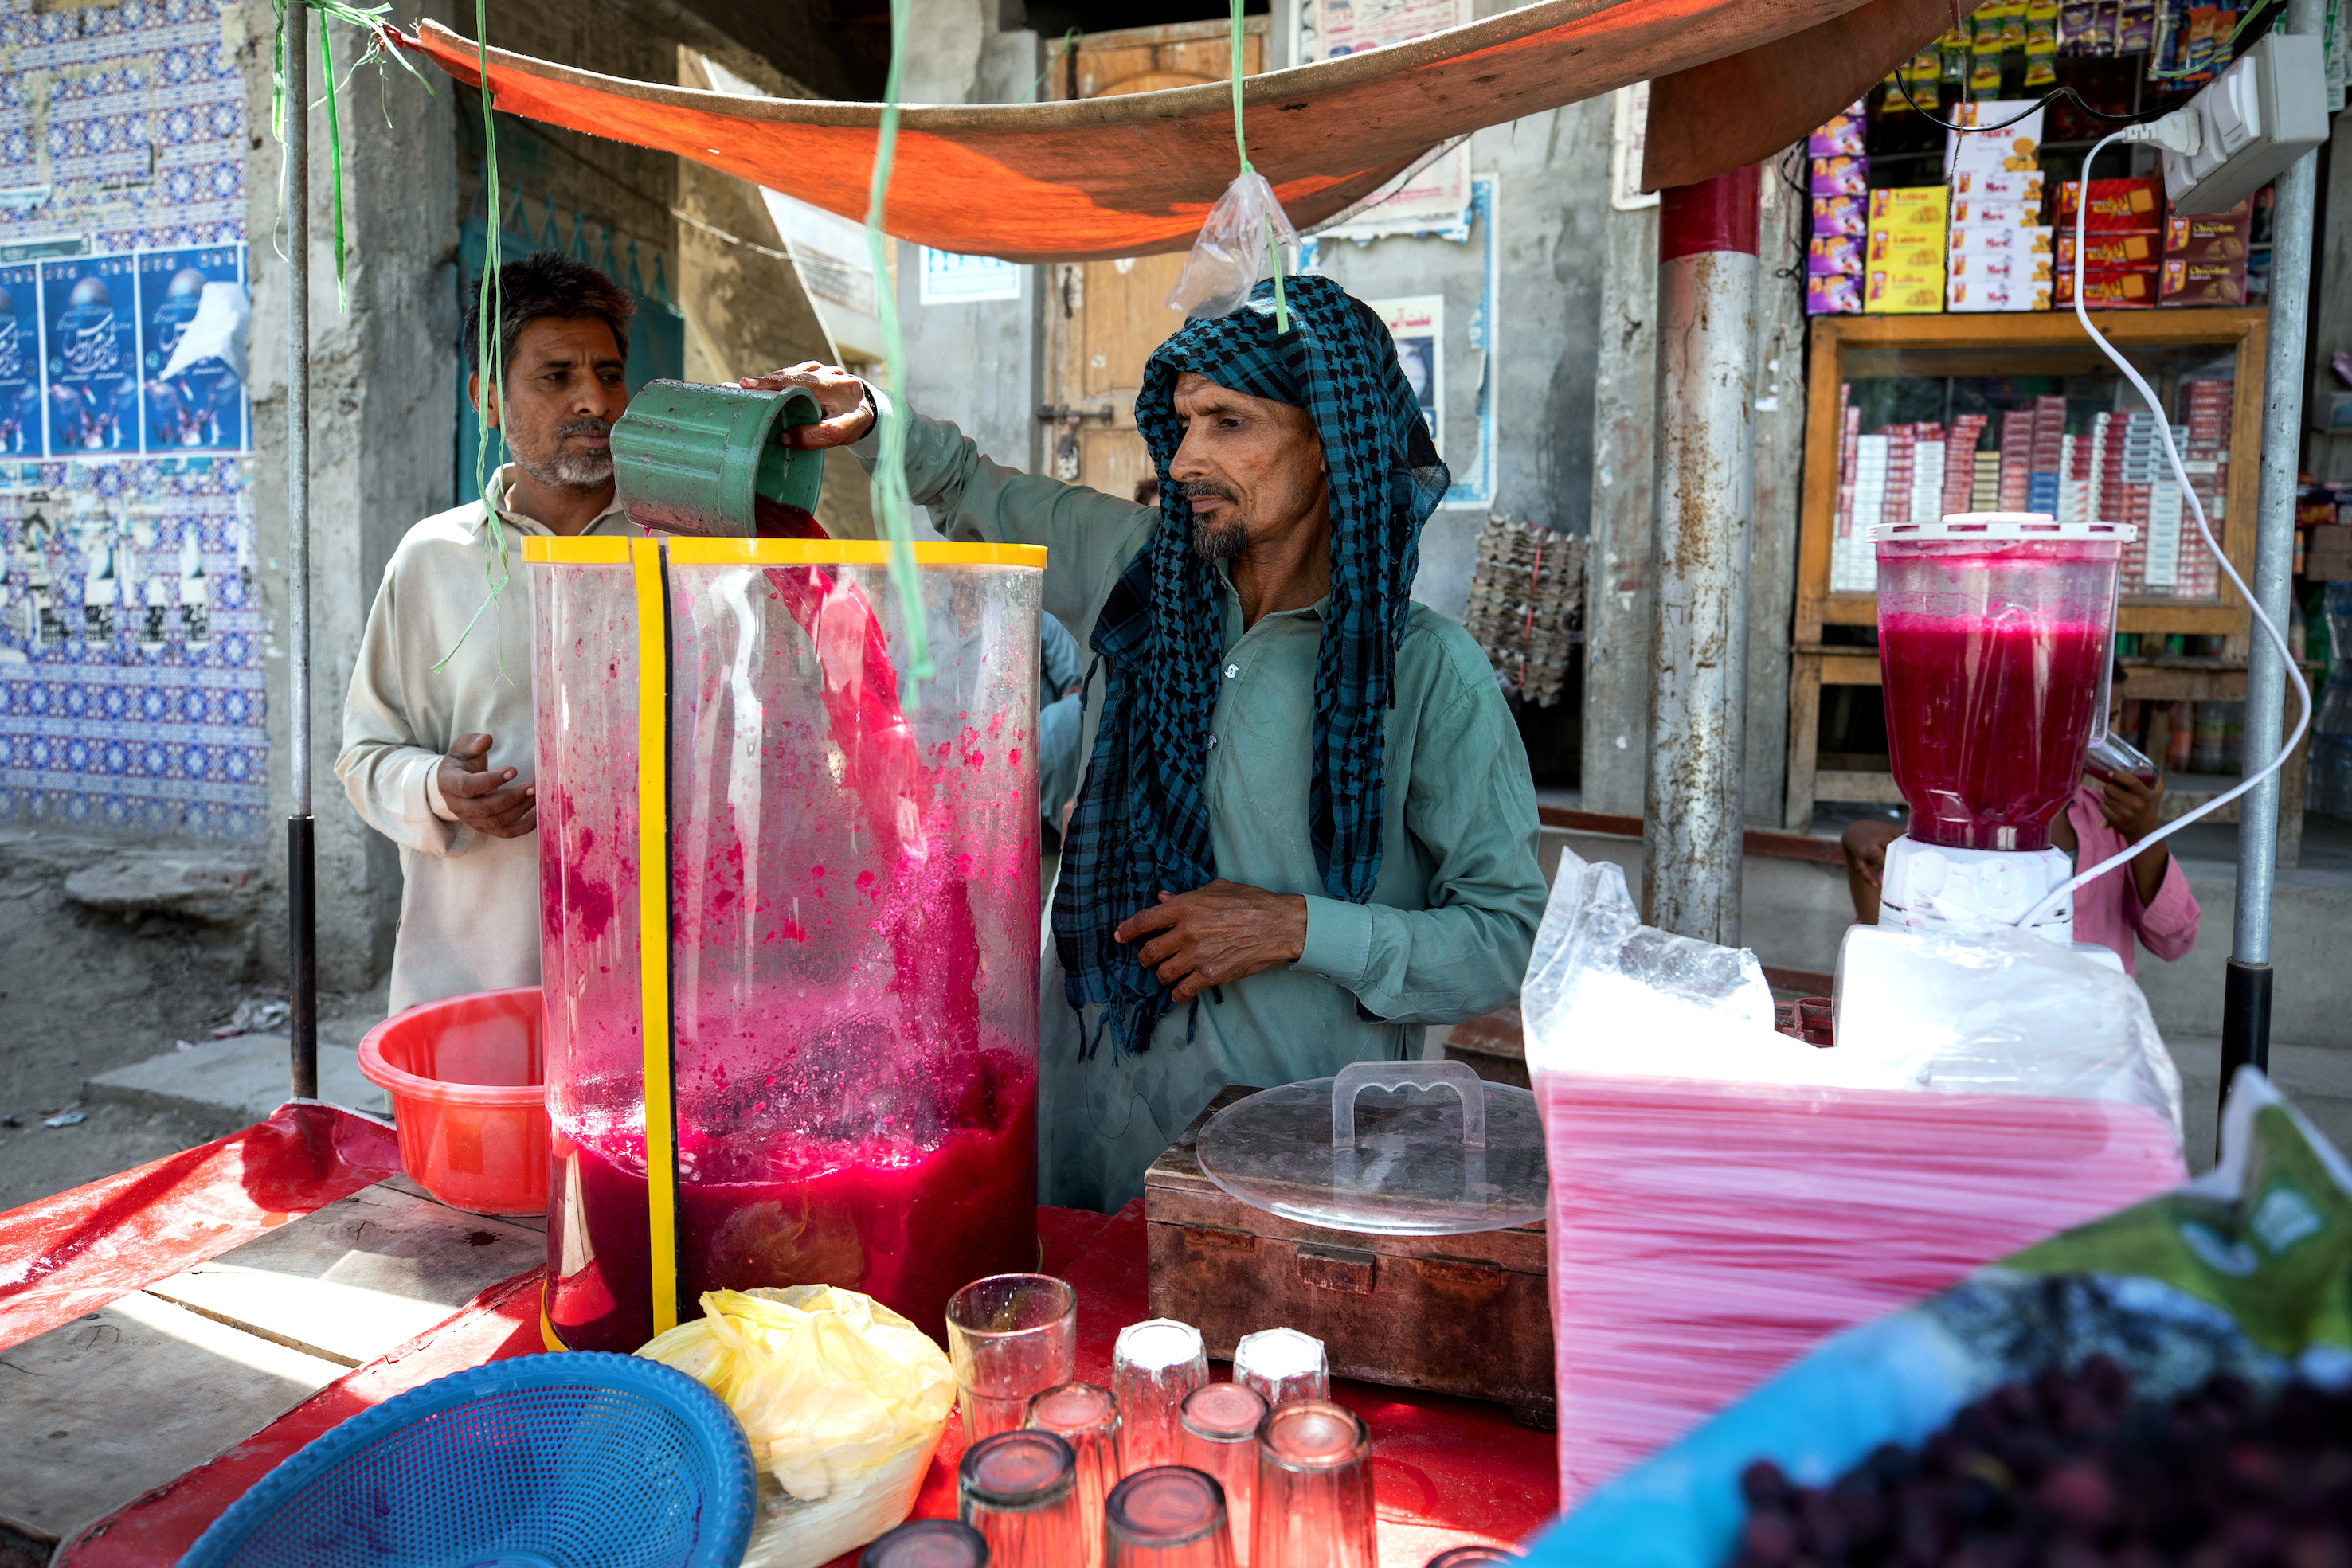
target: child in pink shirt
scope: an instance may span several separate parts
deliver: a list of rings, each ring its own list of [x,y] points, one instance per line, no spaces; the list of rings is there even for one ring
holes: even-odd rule
[[[2102,943],[2118,953],[2126,974],[2135,973],[2135,937],[2160,960],[2176,961],[2192,950],[2198,933],[2200,909],[2181,870],[2161,841],[2144,850],[2130,862],[2075,891],[2074,925],[2075,941]],[[2077,872],[2103,862],[2158,827],[2163,788],[2125,773],[2084,780],[2051,826],[2051,841],[2074,858]],[[1866,821],[1850,824],[1842,839],[1857,922],[1874,925],[1877,917],[1886,845],[1903,831],[1891,822]]]

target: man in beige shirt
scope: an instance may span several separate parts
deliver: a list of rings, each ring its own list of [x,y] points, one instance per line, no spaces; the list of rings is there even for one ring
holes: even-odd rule
[[[632,300],[595,269],[551,252],[502,267],[499,333],[505,389],[492,413],[513,457],[488,480],[486,498],[427,518],[411,528],[387,565],[349,687],[337,772],[361,817],[399,845],[404,885],[388,998],[393,1012],[449,996],[539,983],[541,964],[533,742],[531,582],[521,565],[518,536],[618,533],[629,525],[616,499],[607,435],[628,402],[623,378]],[[478,363],[478,308],[468,312],[463,338],[467,364]],[[488,520],[493,507],[503,525],[503,560]],[[474,377],[468,388],[478,407],[485,390]]]

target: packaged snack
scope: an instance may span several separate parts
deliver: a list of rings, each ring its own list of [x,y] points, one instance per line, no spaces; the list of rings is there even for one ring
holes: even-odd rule
[[[2085,234],[2081,254],[2084,267],[2092,269],[2122,269],[2143,268],[2156,265],[2162,252],[2159,235],[2133,232],[2104,232],[2094,230]],[[2074,235],[2070,225],[2056,229],[2057,260],[2062,267],[2071,270],[2075,264],[2076,251]]]
[[[2243,259],[2198,262],[2168,258],[2162,267],[2161,303],[2171,307],[2229,307],[2245,304],[2245,270]]]
[[[2121,0],[2116,25],[2116,44],[2114,53],[2118,57],[2150,53],[2154,47],[2157,31],[2157,10],[2154,0]]]
[[[2164,204],[2160,179],[2152,177],[2091,181],[2084,228],[2095,230],[2160,232]],[[2057,222],[2061,227],[2073,227],[2083,195],[2080,182],[2070,181],[2060,183]]]
[[[1955,279],[1947,284],[1947,308],[1955,313],[2048,310],[2051,305],[2050,283],[2015,278],[1973,278]]]
[[[1952,122],[1966,129],[1948,132],[1945,165],[1948,177],[1959,169],[1977,173],[2038,172],[2039,149],[2043,131],[2044,112],[2029,99],[1992,99],[1957,106]]]
[[[1899,277],[1883,271],[1873,271],[1866,279],[1864,299],[1864,312],[1874,314],[1908,313],[1936,313],[1942,309],[1944,290],[1941,272],[1939,268],[1930,275]]]
[[[1940,235],[1946,225],[1946,193],[1942,186],[1898,188],[1883,187],[1868,192],[1870,228],[1873,232],[1899,229]]]
[[[1843,275],[1811,275],[1807,277],[1806,309],[1808,315],[1831,314],[1860,314],[1863,308],[1863,280],[1860,277]]]
[[[2039,205],[2043,196],[2043,177],[2038,169],[2031,171],[1973,171],[1961,169],[1954,171],[1951,188],[1955,199],[1964,196],[1991,199]]]
[[[1814,158],[1829,158],[1840,156],[1859,157],[1864,153],[1865,104],[1858,101],[1811,133],[1808,140],[1808,156]]]
[[[2154,308],[2159,300],[2159,277],[2155,268],[2133,270],[2084,270],[2083,281],[2083,298],[2085,308],[2098,309]],[[2056,305],[2069,308],[2074,302],[2074,271],[2070,268],[2060,268],[2053,281]]]
[[[1815,197],[1863,193],[1867,191],[1867,159],[1849,156],[1811,159],[1811,194]]]
[[[1940,231],[1916,231],[1874,228],[1867,240],[1868,265],[1871,270],[1893,269],[1907,273],[1941,269],[1945,252]]]
[[[1954,228],[2004,226],[2030,228],[2041,226],[2040,204],[1997,198],[1990,199],[1956,194],[1951,200],[1950,223]]]
[[[1851,235],[1816,235],[1810,239],[1808,256],[1808,276],[1827,275],[1862,276],[1864,271],[1864,239]]]
[[[2252,212],[2250,200],[2223,214],[2169,216],[2165,226],[2163,252],[2166,258],[2195,262],[2242,261],[2249,256]]]
[[[1996,252],[2035,256],[2047,261],[2052,253],[2053,230],[2046,225],[1967,225],[1952,229],[1947,249],[1952,255]]]
[[[1868,205],[1865,196],[1847,194],[1811,197],[1811,233],[1815,235],[1848,235],[1859,237],[1867,233]]]

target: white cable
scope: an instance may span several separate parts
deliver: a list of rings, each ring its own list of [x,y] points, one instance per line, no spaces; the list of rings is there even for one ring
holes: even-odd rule
[[[2083,277],[2090,169],[2097,154],[2114,141],[2154,142],[2192,154],[2198,146],[2198,122],[2192,111],[2183,110],[2150,125],[2131,126],[2107,135],[2095,144],[2082,163],[2074,262],[2074,308],[2084,330],[2138,392],[2156,417],[2156,428],[2185,502],[2208,549],[2282,656],[2285,672],[2302,703],[2302,715],[2294,731],[2263,769],[2061,885],[2016,923],[2021,927],[2030,925],[2085,884],[2130,862],[2138,853],[2248,792],[2282,768],[2309,728],[2313,709],[2310,689],[2286,641],[2216,541],[2172,437],[2170,418],[2143,378],[2093,325],[2084,306]]]

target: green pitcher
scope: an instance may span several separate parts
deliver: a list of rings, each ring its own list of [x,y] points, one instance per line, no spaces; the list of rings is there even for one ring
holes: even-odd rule
[[[824,456],[823,451],[789,449],[779,443],[782,428],[821,421],[824,413],[812,393],[798,387],[773,393],[729,386],[656,379],[643,385],[610,433],[617,494],[632,521],[650,531],[722,538],[813,533]]]

